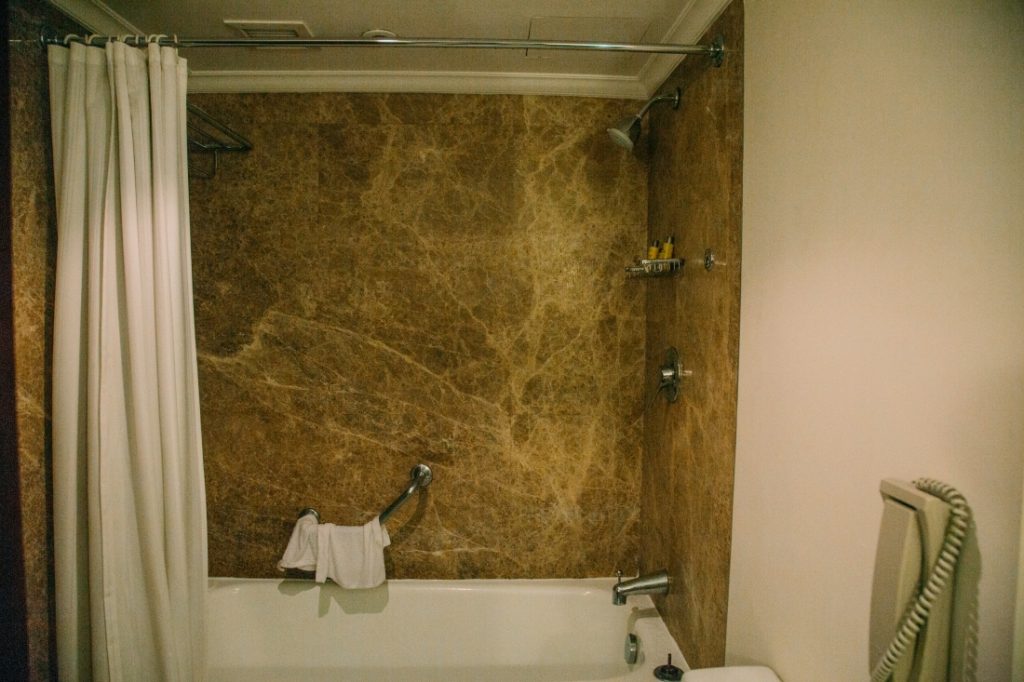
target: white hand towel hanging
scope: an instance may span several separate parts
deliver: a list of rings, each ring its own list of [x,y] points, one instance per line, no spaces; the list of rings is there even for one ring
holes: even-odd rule
[[[390,545],[389,535],[376,516],[372,521],[362,526],[339,526],[329,523],[320,525],[318,529],[318,549],[316,565],[316,582],[323,583],[329,578],[342,587],[351,589],[372,588],[381,584],[386,580],[383,552],[384,548]]]
[[[305,514],[297,520],[285,551],[277,565],[279,570],[294,569],[309,571],[314,571],[317,565],[318,547],[318,524],[316,518],[313,514]]]

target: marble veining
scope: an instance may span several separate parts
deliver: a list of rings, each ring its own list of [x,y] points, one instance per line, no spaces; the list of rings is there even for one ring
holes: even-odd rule
[[[706,60],[687,58],[662,88],[682,87],[684,100],[678,112],[663,108],[653,110],[650,142],[649,239],[676,235],[676,252],[688,262],[681,277],[647,282],[646,339],[647,376],[654,376],[669,344],[678,347],[684,368],[694,373],[683,381],[678,402],[670,405],[653,398],[644,423],[645,450],[641,496],[641,554],[646,570],[665,568],[677,578],[672,594],[654,599],[672,633],[694,668],[724,664],[731,538],[739,326],[742,185],[743,1],[734,0],[701,41],[724,35],[729,52],[722,68],[712,68]],[[719,263],[708,273],[703,267],[704,248],[713,248]]]
[[[709,33],[724,33],[733,51],[722,70],[711,70],[688,58],[667,85],[686,84],[683,109],[652,113],[651,148],[633,156],[607,143],[603,130],[635,103],[551,97],[337,94],[192,96],[193,100],[231,123],[256,143],[250,155],[223,157],[216,179],[191,181],[195,295],[208,496],[212,575],[270,577],[298,508],[313,503],[334,523],[363,523],[394,497],[418,460],[432,464],[437,479],[426,496],[411,502],[394,517],[387,569],[393,577],[579,577],[663,566],[687,578],[658,607],[693,665],[711,665],[723,659],[730,533],[739,287],[742,114],[742,4],[737,0]],[[32,680],[52,679],[52,548],[49,503],[49,365],[55,232],[44,53],[14,47],[11,58],[12,197],[18,421]],[[689,265],[682,279],[643,283],[624,280],[621,268],[639,254],[645,240],[674,232]],[[677,344],[695,375],[677,405],[643,410],[644,386],[667,344]],[[83,32],[37,0],[16,0],[7,6],[11,36],[36,35],[40,23],[68,32]],[[706,245],[715,247],[723,266],[711,274],[693,267]]]
[[[10,45],[10,97],[12,256],[16,398],[20,484],[30,680],[50,680],[55,674],[54,655],[51,493],[50,408],[50,361],[53,315],[53,295],[56,246],[56,220],[52,164],[46,52],[34,43]],[[84,32],[82,28],[39,0],[13,0],[7,4],[8,33],[11,38],[35,38],[43,25],[60,32]]]
[[[606,143],[603,128],[622,113],[623,102],[546,97],[312,94],[308,95],[201,95],[192,100],[231,123],[255,143],[252,154],[224,158],[216,179],[191,181],[194,276],[209,514],[211,575],[271,577],[298,508],[313,504],[333,523],[363,524],[400,491],[413,463],[427,461],[436,473],[429,493],[392,517],[388,575],[401,578],[602,576],[636,564],[640,472],[644,317],[642,287],[623,278],[622,267],[640,252],[646,231],[646,165]]]

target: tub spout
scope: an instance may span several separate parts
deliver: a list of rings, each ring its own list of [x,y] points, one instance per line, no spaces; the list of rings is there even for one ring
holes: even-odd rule
[[[612,589],[612,600],[614,605],[625,605],[627,595],[644,594],[657,594],[664,595],[669,593],[672,580],[665,569],[657,572],[622,581],[621,572],[618,573],[619,581]]]

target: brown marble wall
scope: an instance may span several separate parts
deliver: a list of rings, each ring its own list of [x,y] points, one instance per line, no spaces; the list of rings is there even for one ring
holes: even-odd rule
[[[634,103],[564,98],[401,95],[204,95],[191,98],[237,127],[256,143],[250,155],[223,158],[216,179],[192,181],[194,267],[213,575],[271,576],[297,508],[314,503],[332,522],[360,524],[396,494],[416,461],[431,463],[437,478],[427,497],[395,515],[388,569],[394,577],[538,577],[608,575],[616,568],[669,566],[681,588],[659,605],[693,665],[722,660],[728,576],[739,278],[741,54],[734,52],[719,71],[690,60],[671,81],[688,83],[681,111],[654,110],[649,208],[646,164],[608,144],[602,130]],[[11,61],[15,308],[19,425],[32,680],[51,678],[52,562],[49,515],[48,366],[55,238],[44,53],[36,49],[14,48]],[[643,283],[623,280],[621,268],[639,252],[648,219],[652,239],[674,232],[690,265],[681,279]],[[678,345],[694,374],[676,405],[655,404],[643,423],[639,377],[650,375],[668,343]],[[35,35],[41,22],[72,33],[75,29],[41,2],[18,0],[8,5],[11,36]],[[732,49],[742,42],[742,8],[737,0],[720,23]],[[725,264],[707,274],[694,261],[708,245]],[[639,543],[638,517],[656,531]],[[641,433],[647,450],[641,494]]]
[[[724,659],[727,612],[735,438],[739,319],[742,174],[743,0],[735,0],[703,39],[724,35],[729,53],[722,68],[713,68],[703,59],[687,58],[663,88],[683,87],[683,104],[677,112],[665,107],[654,109],[650,142],[649,239],[676,235],[676,253],[688,260],[681,277],[647,282],[647,376],[653,378],[668,346],[678,347],[684,368],[694,371],[692,378],[684,379],[678,402],[669,404],[659,398],[647,412],[644,429],[645,453],[641,494],[641,554],[646,571],[666,567],[676,580],[672,594],[657,600],[659,609],[692,667],[721,665]],[[712,248],[719,262],[710,272],[703,269],[704,248]]]
[[[50,360],[55,252],[56,248],[54,188],[52,169],[46,53],[37,44],[11,45],[10,53],[12,192],[11,196],[15,351],[19,461],[31,680],[48,680],[55,672],[51,656],[53,643],[52,620],[52,526],[50,512]],[[10,38],[35,38],[44,25],[63,33],[83,31],[42,1],[13,0],[6,5]]]
[[[623,277],[623,266],[639,253],[646,233],[646,165],[608,143],[603,129],[635,103],[558,97],[328,94],[219,95],[191,98],[253,140],[252,153],[224,157],[215,179],[191,182],[194,276],[212,575],[272,577],[298,508],[313,505],[332,523],[359,524],[370,519],[405,486],[413,463],[428,462],[436,474],[428,495],[392,518],[388,574],[400,578],[596,576],[635,565],[640,478],[644,287]]]

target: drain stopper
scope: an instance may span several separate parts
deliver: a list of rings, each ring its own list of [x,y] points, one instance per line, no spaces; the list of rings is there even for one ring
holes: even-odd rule
[[[667,663],[654,669],[654,677],[660,680],[678,681],[682,679],[683,673],[682,669],[675,666],[671,663],[672,657],[670,652],[669,654]]]

